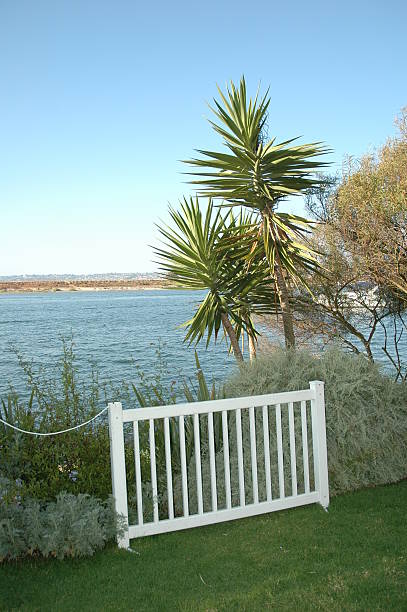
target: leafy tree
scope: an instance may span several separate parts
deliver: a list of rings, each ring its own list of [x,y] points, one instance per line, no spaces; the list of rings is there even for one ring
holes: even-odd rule
[[[347,249],[358,261],[364,275],[382,287],[386,287],[403,300],[407,300],[407,107],[402,110],[398,120],[399,134],[395,137],[390,139],[373,154],[364,155],[360,160],[349,159],[346,165],[344,174],[331,207],[335,223],[340,230]]]
[[[295,341],[290,300],[289,280],[304,282],[304,272],[317,270],[315,255],[306,243],[306,237],[311,227],[310,221],[300,217],[276,211],[278,207],[288,196],[301,194],[317,183],[311,173],[327,164],[313,159],[328,151],[319,143],[292,145],[296,138],[276,144],[275,139],[265,142],[264,131],[270,100],[267,92],[261,99],[257,93],[254,100],[247,98],[245,79],[241,78],[239,89],[232,82],[225,96],[219,88],[221,102],[215,101],[215,106],[211,108],[219,123],[210,121],[214,130],[222,136],[227,152],[197,150],[201,157],[186,161],[191,165],[202,170],[188,173],[199,178],[191,182],[196,185],[199,194],[223,199],[226,206],[244,206],[258,214],[257,227],[251,233],[253,249],[261,242],[276,288],[281,309],[286,343],[287,347],[294,347]],[[250,262],[251,252],[246,256]]]
[[[400,301],[389,291],[372,283],[363,271],[360,260],[346,249],[346,245],[340,232],[331,219],[317,226],[313,235],[313,246],[320,251],[319,260],[324,273],[308,277],[307,281],[312,290],[312,299],[308,291],[298,291],[295,295],[295,322],[297,333],[301,332],[301,339],[307,343],[340,343],[346,348],[357,354],[363,354],[369,361],[374,361],[373,345],[377,345],[378,337],[385,337],[381,346],[386,356],[391,360],[395,358],[400,366],[399,337],[405,326]],[[326,200],[318,209],[314,200],[313,205],[316,214],[323,217]],[[389,334],[391,327],[394,331]]]
[[[205,215],[201,210],[198,199],[192,199],[181,202],[179,212],[170,207],[170,214],[174,227],[166,225],[158,225],[158,229],[163,239],[163,246],[153,248],[158,257],[160,268],[169,280],[177,285],[197,290],[209,290],[192,318],[183,324],[187,329],[185,340],[198,343],[207,333],[207,346],[213,336],[217,338],[221,326],[229,339],[236,359],[242,362],[243,356],[239,344],[239,337],[246,332],[252,345],[258,334],[253,322],[253,314],[275,311],[273,300],[275,293],[274,287],[270,280],[268,267],[261,261],[249,266],[242,256],[242,246],[238,236],[252,227],[250,214],[234,218],[231,212],[224,216],[219,209],[215,210],[210,200]]]
[[[369,360],[374,361],[373,345],[394,369],[396,379],[407,379],[407,373],[401,347],[407,333],[407,323],[404,315],[407,304],[407,111],[403,110],[399,120],[400,134],[389,140],[373,154],[366,155],[358,160],[348,160],[342,177],[320,177],[321,182],[307,193],[307,209],[318,222],[312,237],[314,249],[320,252],[319,261],[324,273],[306,279],[312,289],[314,300],[304,291],[296,293],[296,324],[306,338],[319,338],[324,342],[338,341],[354,352],[364,354]]]

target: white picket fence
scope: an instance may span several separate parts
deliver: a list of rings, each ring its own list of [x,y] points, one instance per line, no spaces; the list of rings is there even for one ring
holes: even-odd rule
[[[324,382],[312,381],[309,389],[284,393],[156,407],[123,410],[120,403],[109,403],[109,422],[113,495],[117,512],[125,517],[127,529],[118,540],[119,547],[129,547],[128,539],[236,519],[317,502],[327,509],[329,498],[324,393]],[[125,442],[130,435],[124,431],[124,423],[133,423],[134,461],[137,523],[129,525],[125,451]],[[156,442],[158,425],[163,433],[165,464],[165,473],[160,483],[165,482],[165,504],[160,508],[156,459]],[[181,483],[182,501],[174,498],[174,449],[171,443],[170,427],[176,427],[177,455],[180,461],[180,472],[177,477]],[[193,440],[193,466],[187,464],[185,423],[190,424]],[[208,466],[207,476],[210,493],[209,500],[203,498],[202,449]],[[235,444],[237,462],[235,478],[231,479],[231,443]],[[191,468],[194,473],[195,500],[193,509],[189,501]],[[214,434],[214,415],[217,419],[221,451],[215,449]],[[146,520],[145,507],[146,489],[152,508],[151,520]],[[148,476],[142,482],[142,454],[145,467],[146,457],[149,464]],[[218,485],[221,461],[223,500],[219,498]],[[265,476],[263,490],[259,492],[258,470]],[[140,448],[140,435],[142,431],[147,444],[147,448]],[[242,428],[243,417],[248,441],[244,446]],[[250,464],[250,478],[245,477],[244,465]],[[260,448],[263,459],[260,466],[257,458]]]

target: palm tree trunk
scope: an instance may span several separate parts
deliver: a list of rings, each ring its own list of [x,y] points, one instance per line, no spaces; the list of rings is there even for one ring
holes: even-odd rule
[[[268,225],[271,237],[275,245],[275,260],[272,272],[274,275],[276,287],[282,313],[283,325],[286,349],[295,348],[295,340],[292,311],[289,301],[289,293],[286,281],[283,272],[279,252],[277,246],[278,238],[269,217],[268,221]]]
[[[246,324],[247,328],[247,333],[248,343],[249,355],[250,361],[253,361],[256,357],[257,350],[256,349],[256,341],[254,336],[249,330],[249,320],[245,319]]]
[[[229,337],[233,351],[235,357],[238,362],[243,362],[243,357],[235,331],[226,313],[221,313],[221,319],[225,330]]]
[[[277,264],[274,269],[276,285],[278,295],[282,313],[283,325],[285,340],[285,345],[287,349],[291,348],[295,348],[295,340],[292,310],[289,301],[289,294],[286,282],[280,268],[279,264]],[[279,258],[277,253],[276,259]]]
[[[249,332],[248,336],[248,340],[249,352],[250,361],[253,361],[256,357],[257,351],[256,346],[256,342],[252,335]]]

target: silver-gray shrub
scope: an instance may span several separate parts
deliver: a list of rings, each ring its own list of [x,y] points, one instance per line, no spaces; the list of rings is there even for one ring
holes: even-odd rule
[[[26,556],[37,556],[62,558],[69,557],[79,557],[93,555],[96,550],[103,548],[106,543],[123,530],[123,521],[115,514],[112,497],[104,502],[85,494],[74,495],[67,493],[60,493],[54,502],[43,504],[33,499],[26,500],[22,503],[8,503],[4,502],[0,504],[0,561],[11,560]]]
[[[236,397],[287,391],[308,388],[310,380],[320,380],[325,382],[326,417],[330,492],[334,494],[369,486],[395,482],[407,477],[407,384],[393,382],[378,366],[367,361],[364,357],[350,355],[334,348],[317,357],[306,351],[287,351],[277,348],[271,353],[257,359],[254,363],[244,365],[226,385],[226,394],[230,397]],[[299,419],[296,419],[297,433],[300,426]]]

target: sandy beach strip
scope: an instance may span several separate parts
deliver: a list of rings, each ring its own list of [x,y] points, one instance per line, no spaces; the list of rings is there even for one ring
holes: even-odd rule
[[[110,290],[119,291],[121,290],[126,291],[160,289],[170,289],[174,287],[168,282],[162,279],[137,279],[131,280],[127,279],[107,280],[76,280],[68,281],[64,280],[40,281],[0,281],[0,293],[22,293],[45,292],[68,291],[106,291]]]

